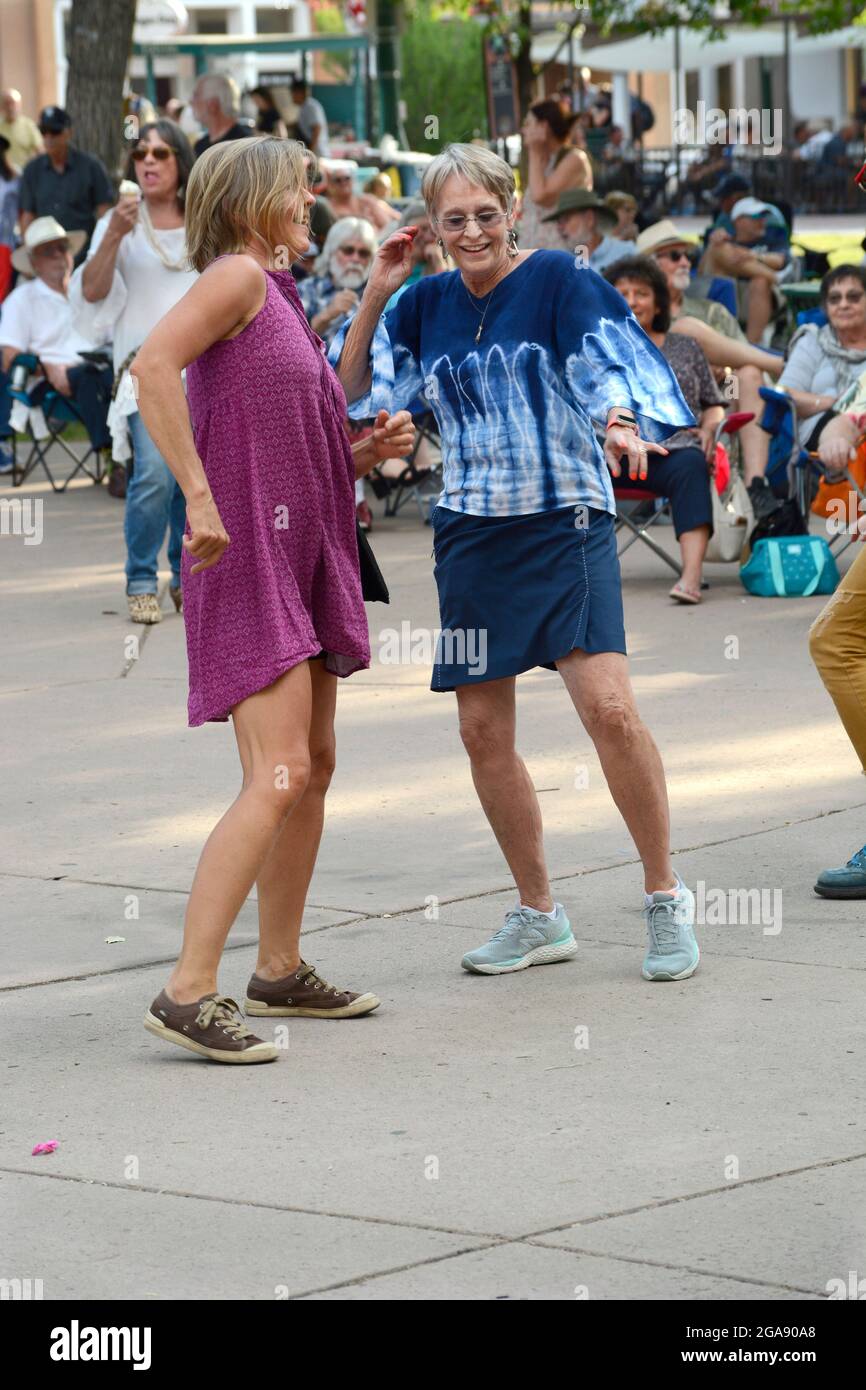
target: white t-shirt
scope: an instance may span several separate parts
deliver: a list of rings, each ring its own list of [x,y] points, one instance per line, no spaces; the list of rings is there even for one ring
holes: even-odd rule
[[[84,333],[99,333],[101,341],[112,339],[115,371],[133,351],[138,349],[155,325],[178,302],[197,279],[197,271],[169,270],[150,245],[139,222],[122,240],[118,249],[112,286],[104,299],[94,304],[85,301],[82,290],[83,264],[74,272],[70,285],[70,298],[77,328]],[[155,237],[169,260],[179,260],[184,250],[185,230],[181,228],[155,231]],[[88,262],[100,246],[112,214],[110,209],[100,220],[95,228],[88,255]]]
[[[324,110],[320,102],[312,97],[308,97],[299,108],[297,118],[297,124],[305,143],[310,144],[310,139],[313,128],[317,126],[321,127],[316,153],[323,157],[328,157],[330,153],[328,125]]]
[[[100,340],[87,337],[74,326],[72,305],[66,297],[38,278],[20,283],[0,305],[0,346],[14,348],[19,352],[36,354],[43,362],[52,365],[68,365],[78,361],[80,352],[93,350]]]

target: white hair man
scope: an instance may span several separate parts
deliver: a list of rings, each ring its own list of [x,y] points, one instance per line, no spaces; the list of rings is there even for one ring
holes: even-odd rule
[[[205,128],[205,134],[195,143],[194,148],[197,157],[212,145],[219,142],[252,136],[256,133],[252,125],[239,122],[240,94],[238,86],[230,76],[212,72],[199,78],[193,92],[191,103],[195,117]]]
[[[378,245],[377,234],[372,224],[365,219],[356,217],[342,217],[331,226],[311,276],[298,283],[298,289],[310,326],[328,344],[360,302],[360,294],[367,281]],[[364,493],[363,478],[356,481],[356,509],[359,525],[366,531],[372,526],[372,515]],[[353,441],[364,437],[370,429],[347,421],[347,428]]]
[[[329,230],[321,252],[315,263],[313,275],[299,283],[298,289],[309,321],[314,331],[329,343],[360,300],[360,292],[366,283],[378,244],[376,233],[371,223],[362,218],[344,217],[335,222]]]

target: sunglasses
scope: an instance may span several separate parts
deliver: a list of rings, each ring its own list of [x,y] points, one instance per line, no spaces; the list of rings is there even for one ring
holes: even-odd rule
[[[658,256],[669,260],[675,262],[683,261],[690,262],[690,255],[684,250],[663,250],[658,252]]]
[[[144,161],[148,155],[151,155],[157,160],[161,162],[168,160],[171,156],[177,153],[172,147],[162,146],[155,147],[137,147],[131,153],[132,160],[136,163]]]
[[[852,304],[857,304],[861,302],[864,297],[864,292],[862,291],[851,291],[844,293],[839,292],[828,294],[826,302],[828,306],[837,306],[842,303]]]
[[[345,256],[353,256],[359,259],[369,260],[371,256],[370,250],[365,247],[341,245],[338,249],[339,253]]]

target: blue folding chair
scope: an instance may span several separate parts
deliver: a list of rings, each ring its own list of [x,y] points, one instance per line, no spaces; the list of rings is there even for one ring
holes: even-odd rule
[[[804,519],[808,521],[813,495],[813,480],[839,482],[843,477],[862,502],[866,504],[866,495],[858,485],[847,466],[840,474],[829,480],[819,459],[801,446],[798,436],[796,410],[793,400],[785,393],[772,388],[760,387],[758,392],[766,403],[760,425],[771,436],[768,462],[765,475],[775,495],[780,498],[796,500]],[[827,540],[837,556],[842,554],[855,537],[842,530]]]
[[[72,422],[87,427],[74,402],[60,394],[43,378],[28,389],[27,385],[13,385],[17,369],[24,368],[29,376],[41,369],[37,355],[21,353],[14,358],[9,372],[10,384],[7,391],[13,402],[20,402],[28,411],[27,423],[23,432],[27,441],[27,456],[22,462],[19,458],[20,443],[16,432],[11,437],[12,465],[12,487],[20,487],[41,464],[54,492],[64,492],[79,472],[83,472],[97,484],[102,483],[105,473],[102,455],[87,438],[87,448],[83,455],[76,452],[62,434]],[[48,451],[57,444],[74,464],[73,470],[60,486],[55,479],[47,461]],[[41,409],[48,435],[38,439],[28,412]]]

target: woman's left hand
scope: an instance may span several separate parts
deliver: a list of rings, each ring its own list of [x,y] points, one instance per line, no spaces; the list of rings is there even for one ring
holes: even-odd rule
[[[702,450],[709,466],[712,472],[714,470],[715,462],[716,445],[715,438],[715,429],[710,426],[699,426],[697,432],[699,436],[699,446]]]
[[[410,413],[404,409],[390,416],[385,409],[379,411],[371,438],[376,463],[392,458],[402,458],[411,451],[415,435],[415,430]]]
[[[629,479],[633,481],[645,481],[648,474],[648,454],[653,453],[666,456],[669,451],[662,446],[643,441],[635,432],[629,429],[615,427],[606,431],[604,447],[604,457],[612,476],[616,478],[621,477],[622,469],[620,460],[625,456],[627,463]]]

